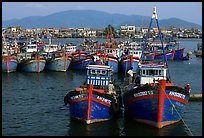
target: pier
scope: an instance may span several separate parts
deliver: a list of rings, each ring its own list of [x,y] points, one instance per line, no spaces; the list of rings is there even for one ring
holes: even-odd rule
[[[189,102],[190,101],[202,101],[202,94],[190,94]]]

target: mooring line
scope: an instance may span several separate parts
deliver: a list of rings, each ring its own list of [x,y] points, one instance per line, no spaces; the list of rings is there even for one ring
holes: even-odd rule
[[[170,99],[162,87],[161,87],[163,90],[166,96],[170,102],[172,106],[176,111],[179,116],[184,124],[188,130],[190,132],[191,136],[194,136],[192,132],[185,122],[183,118],[178,111],[175,106]],[[161,84],[158,85],[161,86]]]

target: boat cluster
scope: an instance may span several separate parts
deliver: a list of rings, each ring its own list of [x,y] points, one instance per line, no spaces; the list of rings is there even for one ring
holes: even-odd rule
[[[121,70],[125,72],[129,70],[131,66],[135,72],[138,67],[138,63],[141,57],[142,53],[142,49],[144,45],[144,41],[132,42],[128,41],[120,42],[111,42],[107,41],[103,43],[98,43],[98,41],[87,40],[84,44],[76,45],[71,43],[62,45],[49,43],[41,42],[31,41],[23,46],[16,42],[15,41],[11,43],[5,42],[3,43],[2,52],[2,72],[13,72],[17,70],[21,71],[32,72],[41,72],[45,70],[60,71],[67,71],[68,68],[73,69],[86,70],[86,65],[94,65],[101,64],[108,65],[113,67],[113,72],[117,72]],[[166,55],[168,60],[184,60],[189,59],[189,56],[184,56],[184,48],[179,48],[178,42],[174,41],[169,42],[165,43]],[[150,40],[147,44],[146,50],[144,54],[144,58],[151,61],[154,60],[159,60],[164,58],[162,54],[162,47],[157,40]]]
[[[21,70],[29,72],[40,72],[44,70],[44,68],[56,71],[67,71],[68,68],[75,69],[87,70],[86,80],[84,80],[84,84],[69,92],[64,97],[65,106],[69,104],[70,116],[73,118],[84,121],[88,124],[109,120],[120,111],[120,108],[124,106],[124,110],[126,115],[137,121],[159,128],[175,123],[181,120],[181,116],[188,102],[190,94],[190,88],[189,84],[185,84],[184,87],[180,87],[172,82],[169,72],[168,63],[169,60],[185,60],[189,58],[184,55],[184,48],[180,48],[173,42],[165,43],[164,44],[160,33],[160,43],[154,39],[147,39],[143,42],[123,42],[117,43],[113,41],[113,39],[102,44],[93,41],[85,43],[79,47],[75,45],[69,45],[69,44],[61,46],[57,45],[42,43],[25,45],[25,53],[15,53],[13,54],[7,49],[6,55],[2,55],[2,70],[8,72],[16,70],[17,64]],[[123,88],[116,83],[114,79],[114,73],[119,72],[119,66],[122,71],[130,73],[130,82]],[[148,31],[149,34],[150,30],[152,19],[156,19],[159,32],[158,19],[156,12],[156,8],[155,7]]]

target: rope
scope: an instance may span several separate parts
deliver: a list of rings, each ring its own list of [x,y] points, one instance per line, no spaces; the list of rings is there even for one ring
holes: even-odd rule
[[[170,102],[172,106],[176,111],[179,116],[184,124],[190,133],[192,137],[193,135],[193,133],[192,132],[185,122],[183,118],[179,113],[175,106],[170,99],[166,93],[167,92],[164,92]],[[165,90],[161,87],[163,91]],[[161,86],[160,82],[159,85],[160,86]]]

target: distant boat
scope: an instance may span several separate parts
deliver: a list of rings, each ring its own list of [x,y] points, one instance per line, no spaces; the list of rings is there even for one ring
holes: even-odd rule
[[[43,56],[41,52],[39,52],[40,47],[39,45],[35,43],[36,44],[29,44],[25,45],[24,49],[25,51],[26,52],[17,54],[17,57],[19,61],[18,69],[21,71],[26,72],[38,72],[38,73],[43,71],[45,67],[46,61],[45,57]]]
[[[119,112],[120,107],[119,92],[117,88],[117,87],[113,81],[112,71],[112,67],[111,66],[101,65],[88,65],[87,68],[87,72],[86,81],[82,87],[78,88],[77,88],[73,91],[68,92],[64,98],[65,105],[69,104],[70,115],[72,119],[73,118],[86,122],[86,124],[88,124],[105,121],[112,119],[114,115]]]
[[[86,70],[87,65],[93,64],[93,60],[90,54],[89,56],[86,52],[79,50],[75,51],[77,52],[72,53],[72,56],[73,58],[70,64],[70,69],[85,70]]]
[[[140,47],[138,44],[134,43],[134,46],[133,43],[134,42],[130,43],[129,44],[124,46],[125,47],[124,54],[121,58],[120,63],[121,61],[122,69],[125,72],[127,72],[132,66],[133,68],[134,73],[136,71],[138,67],[138,63],[142,53],[141,45]]]
[[[38,53],[34,53],[36,52],[32,53],[24,53],[18,54],[19,59],[18,57],[18,59],[20,63],[19,62],[18,68],[20,71],[27,72],[36,72],[38,73],[44,71],[45,66],[46,62],[46,60],[43,56]]]
[[[48,53],[46,53],[51,55],[49,55],[50,57],[51,58],[47,58],[45,68],[46,69],[54,71],[62,71],[66,72],[69,67],[70,64],[72,60],[72,56],[66,52],[61,50],[62,51],[57,51]]]
[[[16,56],[12,55],[13,56],[6,55],[2,55],[2,72],[7,72],[7,73],[11,72],[15,72],[17,68],[18,64],[18,60],[17,60]]]
[[[183,58],[183,56],[185,48],[178,48],[178,46],[174,45],[167,45],[166,43],[165,47],[166,53],[165,57],[166,55],[167,60],[178,60]],[[155,55],[154,60],[160,60],[164,58],[164,56],[162,52],[162,48],[161,44],[157,42],[158,43],[152,43],[151,46],[151,51],[154,51]]]
[[[194,52],[197,58],[198,57],[202,57],[202,43],[198,43],[197,46],[197,50],[194,50]]]
[[[15,54],[11,54],[11,50],[9,45],[8,47],[8,44],[5,39],[3,32],[2,33],[3,38],[2,53],[2,72],[7,72],[7,73],[11,72],[15,72],[17,69],[18,63],[17,56],[16,58]]]
[[[185,84],[184,87],[180,87],[172,82],[168,70],[169,72],[165,50],[163,45],[162,38],[161,39],[162,46],[164,58],[163,60],[159,60],[149,61],[143,59],[143,53],[139,63],[139,68],[132,84],[125,86],[123,94],[124,103],[125,111],[125,115],[139,122],[153,126],[157,128],[161,128],[168,125],[173,124],[181,120],[181,116],[184,112],[185,108],[188,103],[189,98],[190,94],[190,88],[189,84]],[[151,19],[150,26],[153,19],[156,18],[158,29],[160,33],[156,10],[155,6],[153,15]],[[149,34],[150,29],[148,29]]]
[[[113,45],[115,44],[110,43],[106,43],[105,50],[104,48],[104,53],[105,53],[107,58],[106,58],[107,60],[106,61],[108,65],[113,67],[113,72],[116,73],[118,72],[119,66],[119,64],[120,50],[121,49],[116,46]]]

